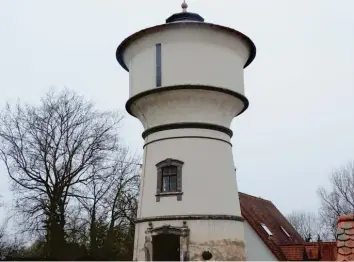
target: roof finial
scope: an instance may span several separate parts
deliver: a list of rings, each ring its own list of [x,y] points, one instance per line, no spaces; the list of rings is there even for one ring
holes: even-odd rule
[[[181,6],[183,10],[184,13],[187,12],[188,5],[185,0],[184,0]]]

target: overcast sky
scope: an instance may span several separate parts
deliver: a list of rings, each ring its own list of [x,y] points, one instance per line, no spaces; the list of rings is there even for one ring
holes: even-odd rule
[[[315,189],[328,183],[328,176],[333,169],[354,159],[354,0],[319,0],[188,0],[189,11],[200,13],[206,21],[231,27],[248,35],[257,46],[257,57],[245,71],[245,91],[250,103],[249,109],[233,121],[231,128],[235,132],[232,139],[234,157],[237,168],[237,178],[240,191],[271,200],[285,214],[295,210],[317,211],[320,204]],[[61,88],[65,86],[94,101],[99,109],[114,109],[125,110],[125,103],[128,98],[128,73],[121,68],[115,58],[116,47],[126,37],[140,29],[162,23],[172,14],[180,11],[181,0],[62,0],[58,1],[42,0],[0,0],[0,107],[4,106],[5,102],[20,99],[25,102],[38,103],[39,98],[52,86]],[[126,141],[137,152],[142,153],[143,140],[141,136],[142,126],[138,120],[127,114],[122,131]],[[6,200],[11,200],[4,166],[0,164],[0,188]]]

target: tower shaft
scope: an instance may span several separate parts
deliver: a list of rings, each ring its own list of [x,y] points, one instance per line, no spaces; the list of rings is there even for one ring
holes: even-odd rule
[[[196,14],[185,12],[171,16],[165,24],[145,29],[127,38],[117,49],[117,60],[130,74],[130,98],[126,105],[127,111],[140,120],[144,128],[143,136],[144,144],[143,170],[141,177],[141,189],[135,235],[134,260],[202,260],[211,254],[213,260],[244,260],[244,236],[243,219],[241,215],[231,144],[232,130],[230,129],[231,121],[248,107],[248,99],[244,96],[243,73],[244,67],[251,63],[255,55],[255,46],[249,38],[235,30],[217,25],[205,23],[203,18]]]

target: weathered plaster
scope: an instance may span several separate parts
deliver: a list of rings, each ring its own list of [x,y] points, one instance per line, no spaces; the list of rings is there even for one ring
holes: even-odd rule
[[[245,261],[245,246],[244,242],[236,240],[228,239],[222,239],[224,240],[213,241],[209,241],[200,243],[190,242],[189,245],[189,255],[190,261],[199,261],[203,260],[202,255],[203,251],[208,251],[212,253],[212,257],[211,260],[216,261]]]
[[[205,250],[211,252],[213,256],[210,260],[215,261],[245,261],[245,243],[240,239],[243,239],[243,222],[237,221],[201,220],[196,220],[184,221],[178,220],[174,221],[167,221],[143,222],[137,224],[137,226],[140,229],[139,240],[140,245],[137,247],[134,259],[140,261],[151,261],[153,255],[152,236],[165,233],[179,235],[180,237],[180,251],[181,261],[202,261],[202,254]],[[197,231],[197,235],[193,233]]]

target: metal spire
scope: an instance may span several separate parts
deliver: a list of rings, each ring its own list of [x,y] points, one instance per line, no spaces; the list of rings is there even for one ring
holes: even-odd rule
[[[187,5],[186,0],[184,0],[181,6],[183,10],[184,13],[187,12],[188,4]]]

